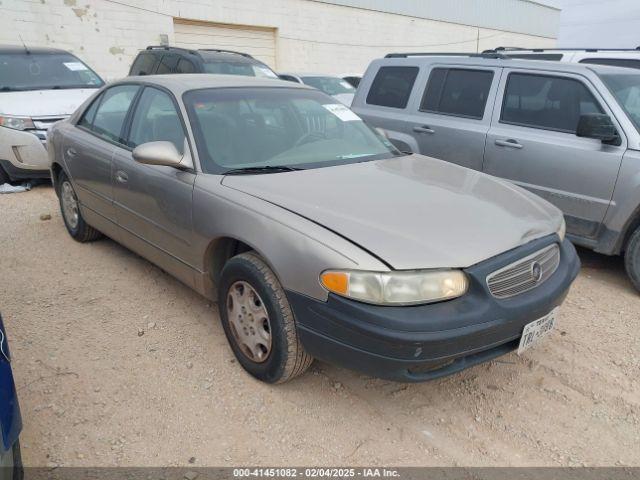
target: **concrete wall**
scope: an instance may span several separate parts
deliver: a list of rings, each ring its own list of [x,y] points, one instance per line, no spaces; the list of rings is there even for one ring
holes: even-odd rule
[[[174,17],[224,23],[272,27],[277,29],[277,62],[272,67],[285,71],[311,71],[331,73],[362,72],[371,60],[392,51],[476,51],[500,45],[515,45],[529,47],[553,47],[556,38],[511,32],[304,0],[1,0],[0,44],[20,44],[19,34],[28,45],[49,46],[67,49],[79,56],[106,79],[114,79],[125,75],[136,53],[147,45],[160,43],[160,34],[166,34],[172,43]]]

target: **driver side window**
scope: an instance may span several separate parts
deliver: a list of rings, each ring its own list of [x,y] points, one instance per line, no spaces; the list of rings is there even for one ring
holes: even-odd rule
[[[180,117],[171,98],[167,93],[155,88],[148,87],[143,91],[133,116],[128,142],[128,146],[132,148],[144,143],[156,141],[167,141],[172,142],[180,154],[184,153],[185,143],[185,134]]]

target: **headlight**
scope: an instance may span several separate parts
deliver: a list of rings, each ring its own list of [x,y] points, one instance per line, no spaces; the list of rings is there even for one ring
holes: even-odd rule
[[[563,216],[559,230],[558,229],[557,233],[561,241],[563,241],[565,237],[566,233],[566,223]]]
[[[383,305],[407,305],[428,303],[450,299],[461,296],[467,291],[468,285],[467,276],[460,270],[438,270],[387,272],[348,271],[336,271],[332,270],[323,272],[320,277],[321,284],[328,290],[333,293],[356,300],[368,303]]]
[[[0,126],[1,126],[18,130],[22,130],[31,129],[35,128],[32,119],[29,117],[24,117],[12,116],[0,115]]]

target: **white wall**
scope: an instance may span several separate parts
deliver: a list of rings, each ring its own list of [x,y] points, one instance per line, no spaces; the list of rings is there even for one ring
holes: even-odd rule
[[[514,45],[530,47],[550,47],[555,45],[555,39],[360,9],[303,0],[119,0],[1,0],[0,44],[20,44],[19,33],[28,45],[57,47],[72,51],[108,80],[125,76],[136,53],[147,45],[160,43],[160,34],[166,34],[173,41],[173,17],[224,23],[277,27],[277,70],[331,72],[362,72],[372,59],[393,51],[476,51],[500,45]]]
[[[640,45],[640,1],[636,0],[562,0],[562,9],[558,42],[558,47],[569,48],[593,47],[608,48],[635,48]]]

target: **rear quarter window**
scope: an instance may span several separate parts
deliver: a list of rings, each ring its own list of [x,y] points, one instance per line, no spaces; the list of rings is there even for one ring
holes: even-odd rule
[[[419,67],[409,66],[386,66],[380,68],[373,81],[366,100],[367,104],[403,109],[406,108],[412,89],[419,71]]]
[[[143,53],[138,55],[131,68],[130,75],[149,75],[153,74],[156,61],[156,55],[149,53]]]

